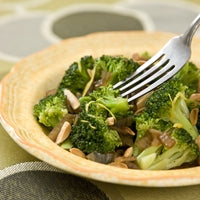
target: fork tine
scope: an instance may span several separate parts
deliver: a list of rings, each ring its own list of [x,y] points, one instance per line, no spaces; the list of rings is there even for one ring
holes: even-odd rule
[[[171,71],[167,73],[162,77],[158,80],[156,81],[152,84],[139,92],[129,98],[128,97],[128,102],[130,102],[138,98],[147,93],[151,91],[160,85],[165,82],[177,73],[180,69],[181,68],[178,68],[174,67]]]
[[[167,64],[169,60],[164,58],[163,58],[160,60],[153,66],[142,74],[137,77],[125,85],[118,89],[121,91],[122,91],[128,88],[138,82],[147,77],[153,72],[155,71],[160,67]]]
[[[126,84],[128,82],[134,77],[143,71],[151,65],[161,58],[164,54],[162,51],[162,50],[157,53],[151,58],[142,65],[130,76],[123,81],[121,81],[117,83],[114,86],[113,84],[113,89],[117,89],[118,88],[122,85]]]
[[[136,86],[121,94],[122,97],[124,97],[131,93],[132,93],[139,89],[143,87],[157,78],[162,75],[166,72],[171,68],[174,66],[169,62],[168,64],[158,71],[148,78],[137,85]]]

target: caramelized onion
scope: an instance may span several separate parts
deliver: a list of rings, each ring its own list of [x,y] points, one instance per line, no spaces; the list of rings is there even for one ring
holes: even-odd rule
[[[106,164],[113,162],[115,157],[115,153],[110,153],[102,154],[97,152],[93,152],[89,154],[86,156],[87,159],[97,162],[101,163]]]
[[[170,137],[171,133],[169,132],[165,132],[161,135],[159,136],[161,137],[159,137],[162,144],[167,147],[170,148],[175,144],[175,140]]]

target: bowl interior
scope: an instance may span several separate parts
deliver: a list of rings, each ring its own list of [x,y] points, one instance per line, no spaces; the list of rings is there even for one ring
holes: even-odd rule
[[[71,173],[93,179],[108,182],[121,184],[145,186],[173,186],[188,185],[200,183],[200,167],[163,171],[154,171],[140,170],[124,169],[97,163],[76,156],[64,150],[52,142],[46,135],[47,131],[39,125],[33,116],[33,106],[44,96],[46,91],[57,87],[68,66],[74,61],[78,61],[81,56],[90,55],[97,57],[103,54],[116,55],[123,55],[129,57],[134,53],[147,51],[152,55],[158,51],[174,34],[154,32],[150,33],[144,32],[105,32],[87,35],[87,36],[68,39],[28,57],[19,62],[5,78],[1,81],[0,100],[0,108],[1,122],[4,127],[12,138],[23,148],[31,154],[40,159],[54,166]],[[200,50],[200,43],[199,39],[194,40],[192,50],[193,52],[191,60],[200,67],[200,60],[199,56]]]

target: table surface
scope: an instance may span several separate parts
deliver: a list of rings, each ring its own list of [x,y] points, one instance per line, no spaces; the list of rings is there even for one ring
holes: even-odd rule
[[[200,0],[176,1],[170,1],[164,2],[160,0],[155,1],[149,0],[142,0],[138,1],[124,0],[71,0],[66,1],[62,0],[33,0],[2,0],[0,3],[0,76],[1,80],[7,74],[14,64],[24,57],[57,42],[62,39],[83,35],[93,32],[115,30],[153,30],[166,31],[176,33],[180,33],[184,31],[193,19],[200,11]],[[111,199],[121,200],[141,199],[150,200],[155,198],[165,200],[175,199],[180,200],[198,199],[200,195],[199,193],[200,185],[172,188],[149,188],[125,186],[93,181],[91,181],[105,192]],[[0,125],[0,170],[15,164],[31,161],[37,161],[37,159],[29,154],[18,146],[8,135],[4,129]]]

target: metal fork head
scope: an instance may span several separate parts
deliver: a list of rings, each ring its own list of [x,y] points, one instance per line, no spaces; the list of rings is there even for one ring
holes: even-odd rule
[[[180,37],[175,37],[170,40],[163,48],[150,59],[145,63],[138,68],[133,74],[124,81],[118,83],[113,86],[114,89],[119,89],[122,97],[128,97],[128,101],[130,102],[147,93],[154,89],[169,79],[177,73],[189,59],[191,54],[190,46],[184,42],[183,37],[179,36]]]
[[[116,89],[118,88],[121,92],[121,97],[128,97],[128,103],[147,93],[153,90],[160,85],[175,75],[184,65],[189,59],[191,55],[191,42],[194,34],[200,25],[200,13],[193,21],[187,31],[183,34],[179,36],[173,38],[157,53],[149,60],[141,66],[129,77],[124,81],[122,81],[114,85],[113,88]]]

